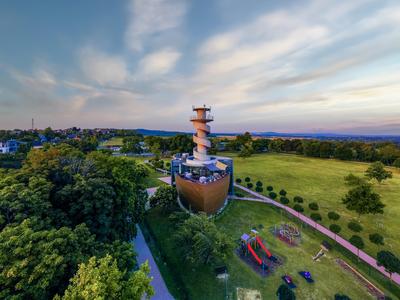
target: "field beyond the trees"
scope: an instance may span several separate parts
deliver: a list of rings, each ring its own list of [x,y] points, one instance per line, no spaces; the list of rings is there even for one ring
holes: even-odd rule
[[[284,188],[290,201],[289,206],[293,206],[293,196],[300,196],[304,198],[303,206],[305,210],[304,214],[309,216],[312,211],[308,207],[309,202],[317,202],[320,207],[318,213],[322,214],[322,224],[327,227],[334,222],[327,218],[328,211],[335,211],[341,215],[340,221],[335,222],[343,228],[339,235],[347,239],[356,234],[363,238],[365,245],[365,251],[375,258],[379,250],[387,249],[400,256],[400,170],[395,168],[386,168],[393,172],[393,178],[385,181],[381,184],[373,181],[374,190],[380,194],[385,205],[384,214],[360,216],[361,224],[364,228],[362,232],[356,233],[347,228],[349,221],[357,219],[357,214],[346,209],[341,200],[349,188],[345,185],[344,178],[349,172],[362,177],[369,164],[365,163],[314,158],[288,154],[271,154],[256,154],[246,159],[240,158],[235,154],[222,154],[234,158],[235,178],[242,178],[242,185],[246,185],[244,178],[248,176],[254,185],[259,179],[263,184],[264,190],[262,194],[267,195],[266,187],[271,185],[277,194]],[[385,237],[385,246],[377,246],[369,241],[370,233],[379,233]]]

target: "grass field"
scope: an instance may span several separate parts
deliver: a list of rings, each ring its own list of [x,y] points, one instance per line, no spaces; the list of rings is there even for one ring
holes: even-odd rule
[[[324,237],[309,228],[302,228],[302,244],[297,247],[291,247],[276,238],[268,231],[273,225],[289,219],[277,209],[262,203],[254,203],[242,201],[233,201],[216,221],[217,226],[235,240],[239,239],[242,234],[250,231],[251,227],[264,228],[258,231],[269,249],[284,260],[284,264],[277,269],[275,273],[265,278],[261,277],[233,253],[226,261],[229,274],[227,288],[229,299],[236,299],[236,288],[240,287],[260,290],[263,299],[276,299],[275,291],[282,282],[280,277],[286,273],[291,275],[298,287],[295,291],[298,299],[333,299],[334,294],[338,292],[346,294],[353,299],[374,299],[368,293],[365,288],[357,283],[352,276],[344,271],[334,262],[334,258],[341,257],[354,266],[358,265],[355,257],[344,253],[343,249],[330,251],[320,262],[313,262],[311,257],[319,251],[319,246]],[[190,299],[224,299],[225,293],[225,283],[216,279],[212,268],[204,265],[196,266],[186,262],[179,256],[179,246],[175,244],[172,238],[175,230],[166,216],[157,209],[152,209],[146,217],[147,222],[156,238],[156,244],[150,243],[150,246],[168,286],[175,297],[179,299],[181,296],[178,289],[181,284],[181,290],[187,290]],[[369,270],[367,266],[361,263],[357,267],[371,280],[395,299],[395,296],[384,288],[388,288],[399,296],[400,290],[393,286],[390,282],[377,272]],[[296,272],[306,269],[312,273],[316,281],[314,285],[307,284]]]
[[[114,137],[102,143],[102,146],[122,146],[123,144],[122,140],[124,139],[121,137]]]
[[[297,195],[302,196],[305,200],[304,206],[306,216],[312,212],[308,207],[308,203],[316,201],[320,205],[319,213],[323,216],[322,224],[328,226],[332,223],[327,216],[328,211],[336,211],[341,215],[341,219],[337,222],[342,228],[341,236],[348,239],[354,233],[348,229],[347,225],[350,220],[358,218],[356,214],[347,210],[341,202],[341,198],[345,195],[348,189],[343,178],[351,172],[362,177],[369,164],[364,163],[312,158],[287,154],[258,154],[246,159],[239,158],[233,154],[223,155],[234,157],[235,163],[235,176],[243,179],[248,175],[254,184],[257,180],[263,181],[264,188],[269,185],[273,186],[275,192],[285,189],[288,193],[288,197],[291,201],[289,205],[293,205],[293,197]],[[388,249],[400,256],[400,170],[393,168],[389,168],[393,173],[393,178],[386,181],[381,184],[374,182],[374,189],[382,196],[382,200],[386,206],[383,215],[367,215],[361,217],[361,223],[364,229],[359,235],[363,238],[366,245],[365,251],[375,257],[377,252],[382,249]],[[369,234],[378,232],[385,237],[385,246],[377,246],[369,241]],[[268,195],[265,190],[263,194]]]

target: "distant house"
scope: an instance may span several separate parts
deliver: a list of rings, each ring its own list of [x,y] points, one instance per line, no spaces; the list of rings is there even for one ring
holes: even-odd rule
[[[4,154],[5,153],[13,153],[17,152],[18,148],[21,143],[19,141],[12,139],[5,142],[0,142],[0,153]]]

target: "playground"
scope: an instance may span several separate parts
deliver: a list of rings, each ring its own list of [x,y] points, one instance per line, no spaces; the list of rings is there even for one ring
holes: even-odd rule
[[[273,234],[273,228],[282,224],[289,224],[295,222],[278,210],[262,203],[253,203],[242,201],[233,201],[215,221],[218,227],[238,242],[238,248],[225,262],[229,275],[227,282],[216,279],[213,267],[193,265],[183,261],[176,253],[176,247],[169,237],[174,233],[174,226],[158,209],[152,210],[146,218],[157,238],[158,245],[157,249],[162,249],[162,257],[168,257],[168,263],[167,267],[159,257],[162,266],[161,271],[173,295],[178,298],[176,291],[174,270],[178,270],[184,283],[184,287],[191,299],[224,299],[226,290],[230,299],[236,299],[238,287],[259,291],[263,299],[275,299],[276,288],[283,283],[296,285],[294,290],[298,299],[332,299],[334,294],[338,293],[345,294],[354,299],[376,299],[366,285],[357,280],[353,274],[344,269],[335,260],[339,258],[357,269],[372,284],[379,287],[386,294],[396,300],[396,295],[400,295],[400,290],[392,285],[389,281],[363,264],[357,262],[357,258],[332,245],[331,249],[315,260],[312,259],[320,252],[325,237],[308,228],[297,228],[302,239],[297,246],[290,245]],[[246,246],[247,235],[253,239],[251,229],[256,229],[260,241],[271,254],[278,259],[279,264],[274,265],[272,261],[268,259],[268,255],[256,239],[249,241],[254,251],[261,260],[273,267],[263,276],[261,267],[250,251],[244,260],[237,252],[240,248],[241,236]]]

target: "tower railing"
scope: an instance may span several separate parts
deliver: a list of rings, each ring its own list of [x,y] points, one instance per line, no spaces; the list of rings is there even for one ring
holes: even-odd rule
[[[200,117],[196,115],[194,115],[190,116],[190,121],[204,120],[205,121],[212,121],[214,120],[214,116],[209,114],[204,117]]]

